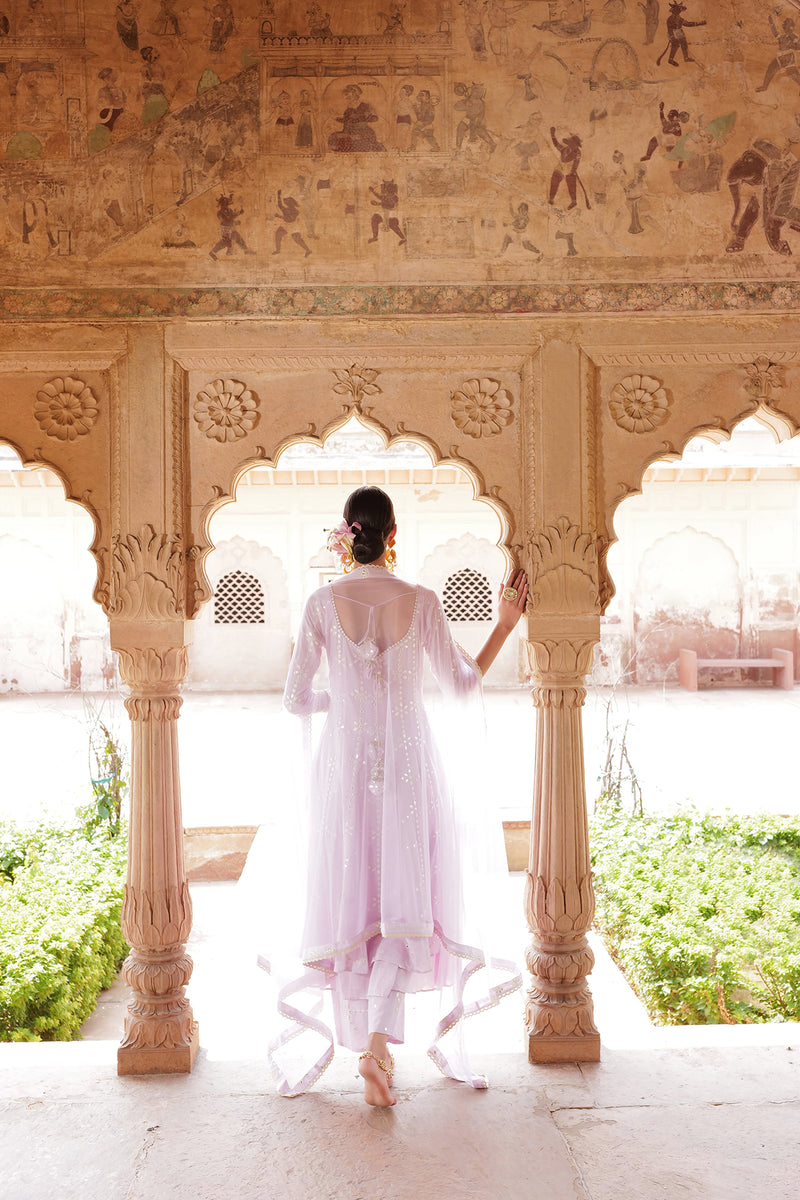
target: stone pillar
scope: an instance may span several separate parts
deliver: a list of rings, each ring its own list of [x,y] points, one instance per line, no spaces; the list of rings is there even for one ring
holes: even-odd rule
[[[177,734],[177,722],[181,701],[178,693],[187,670],[186,649],[180,630],[161,625],[149,628],[138,625],[121,630],[112,624],[112,644],[118,652],[121,676],[131,691],[125,702],[131,721],[131,804],[128,878],[122,910],[122,929],[132,949],[123,967],[123,976],[134,992],[126,1017],[124,1038],[118,1052],[118,1074],[174,1073],[190,1071],[198,1045],[197,1027],[185,990],[193,965],[184,948],[191,928],[192,911],[184,867]]]
[[[539,680],[532,692],[537,711],[536,758],[530,856],[526,889],[526,915],[532,936],[526,957],[532,980],[527,999],[526,1024],[530,1062],[597,1061],[600,1056],[600,1038],[593,1021],[593,1004],[586,978],[595,962],[585,936],[592,923],[594,902],[589,859],[582,735],[581,708],[585,699],[584,677],[590,668],[594,640],[556,639],[531,643],[532,663]]]
[[[593,1020],[593,1004],[587,982],[594,960],[586,938],[594,913],[588,841],[581,711],[585,696],[584,680],[591,667],[594,644],[600,639],[596,541],[563,518],[531,542],[531,613],[528,619],[528,648],[535,681],[533,697],[537,712],[535,773],[530,853],[525,904],[531,939],[526,961],[532,977],[525,1010],[530,1062],[598,1061],[601,1041]]]
[[[192,910],[184,866],[177,732],[177,720],[181,703],[179,691],[187,670],[185,621],[154,622],[111,620],[112,647],[119,653],[120,673],[130,692],[125,702],[132,726],[129,867],[122,912],[122,929],[132,948],[123,966],[123,976],[134,992],[125,1020],[124,1038],[118,1050],[118,1074],[190,1073],[198,1045],[198,1029],[185,991],[193,966],[184,948],[191,928]]]

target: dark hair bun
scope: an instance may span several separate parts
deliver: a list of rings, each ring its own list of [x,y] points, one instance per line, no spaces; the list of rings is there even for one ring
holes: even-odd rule
[[[360,530],[355,531],[353,546],[353,555],[356,561],[363,564],[373,562],[383,554],[385,543],[380,531],[374,528],[362,526]]]
[[[354,530],[353,553],[356,563],[365,564],[373,562],[383,554],[387,541],[395,524],[393,505],[387,494],[375,486],[368,485],[356,489],[348,498],[344,507],[344,518],[351,527],[357,524],[360,528]]]

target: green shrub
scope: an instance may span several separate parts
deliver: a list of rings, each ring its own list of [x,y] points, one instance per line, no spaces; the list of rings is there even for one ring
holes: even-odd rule
[[[768,816],[750,818],[702,816],[691,810],[672,816],[629,816],[614,808],[596,813],[592,822],[592,857],[597,904],[596,924],[611,952],[655,1020],[667,1024],[800,1020],[800,820]]]
[[[68,1040],[76,1036],[81,1025],[93,1010],[98,993],[111,983],[127,948],[119,926],[126,865],[126,837],[112,837],[107,830],[72,829],[45,827],[24,831],[9,825],[0,827],[0,1041]]]

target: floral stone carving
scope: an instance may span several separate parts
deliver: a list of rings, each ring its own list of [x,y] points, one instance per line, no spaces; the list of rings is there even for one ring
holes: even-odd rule
[[[338,394],[351,396],[354,404],[358,407],[364,397],[379,394],[382,389],[375,381],[380,373],[378,369],[369,368],[363,365],[355,363],[344,369],[336,368],[332,369],[337,381],[333,386],[333,391]]]
[[[637,374],[626,377],[613,388],[609,401],[609,408],[618,425],[629,432],[640,433],[648,432],[660,426],[666,419],[669,401],[660,381],[652,377]]]
[[[757,401],[762,404],[769,405],[772,399],[772,392],[785,386],[785,367],[781,364],[772,362],[766,355],[760,355],[751,363],[743,364],[748,377],[747,381],[744,385],[747,392]]]
[[[80,380],[69,377],[58,377],[47,383],[37,394],[34,412],[37,421],[45,434],[63,441],[73,441],[78,437],[87,434],[95,423],[99,411],[96,399],[90,387]]]
[[[457,427],[469,436],[476,438],[497,435],[513,421],[512,398],[498,381],[487,378],[467,380],[453,395],[451,402],[451,417]]]
[[[230,379],[216,379],[199,392],[194,403],[193,416],[200,429],[207,437],[224,443],[241,439],[254,429],[259,420],[259,399],[242,382]]]

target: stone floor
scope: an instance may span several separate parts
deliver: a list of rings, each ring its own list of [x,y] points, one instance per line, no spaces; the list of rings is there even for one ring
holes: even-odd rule
[[[190,992],[201,1029],[201,1049],[191,1077],[116,1077],[114,1064],[125,996],[122,984],[106,994],[81,1043],[0,1046],[0,1195],[3,1200],[337,1200],[755,1200],[797,1200],[800,1168],[800,1025],[655,1029],[602,950],[593,977],[597,1022],[605,1041],[601,1064],[531,1067],[522,1053],[521,1004],[517,996],[471,1024],[472,1061],[491,1078],[489,1091],[477,1092],[442,1078],[421,1051],[422,1010],[410,1014],[408,1044],[398,1056],[395,1109],[377,1112],[363,1105],[355,1056],[341,1051],[314,1091],[291,1101],[278,1098],[264,1057],[272,1025],[270,981],[242,961],[229,935],[236,889],[221,883],[193,887],[196,920],[191,949],[196,964]],[[518,900],[522,879],[510,876],[509,887]]]

